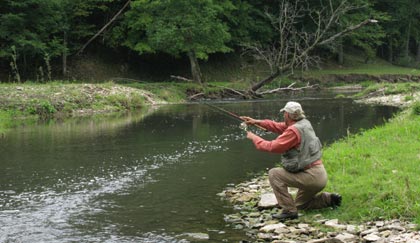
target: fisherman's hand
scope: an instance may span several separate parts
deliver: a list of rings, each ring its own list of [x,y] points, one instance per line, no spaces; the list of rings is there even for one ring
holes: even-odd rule
[[[253,133],[248,131],[247,134],[247,138],[251,140],[252,140],[256,137],[259,137]]]
[[[247,116],[241,116],[240,118],[248,125],[254,125],[258,123],[260,121]]]

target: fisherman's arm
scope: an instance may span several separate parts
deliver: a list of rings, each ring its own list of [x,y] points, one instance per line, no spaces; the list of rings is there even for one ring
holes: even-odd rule
[[[261,151],[271,152],[278,153],[283,153],[294,147],[296,147],[300,142],[300,136],[298,132],[293,129],[287,129],[284,133],[279,136],[274,140],[270,141],[266,140],[251,132],[247,132],[247,138],[253,141],[254,144],[257,149]]]
[[[250,125],[258,125],[274,133],[281,134],[287,129],[287,125],[283,122],[277,122],[270,120],[267,119],[263,120],[254,119],[250,117],[245,116],[241,116],[241,120],[242,118],[245,122],[246,123]]]

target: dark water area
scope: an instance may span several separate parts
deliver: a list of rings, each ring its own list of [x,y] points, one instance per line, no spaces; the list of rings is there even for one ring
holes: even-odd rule
[[[232,206],[217,195],[228,186],[245,181],[273,166],[279,161],[279,156],[256,151],[239,126],[239,122],[203,104],[165,105],[147,112],[114,117],[74,119],[63,123],[52,123],[20,128],[9,132],[0,144],[0,242],[197,242],[188,237],[188,233],[206,233],[211,238],[203,242],[236,242],[247,239],[245,232],[224,221],[224,215],[233,212]],[[347,135],[382,124],[396,112],[395,108],[389,107],[360,105],[346,99],[305,99],[300,101],[322,142],[328,144]],[[254,102],[212,103],[235,113],[260,119],[264,118],[280,120],[279,111],[287,100],[268,100]],[[277,135],[257,131],[265,138],[272,139]]]

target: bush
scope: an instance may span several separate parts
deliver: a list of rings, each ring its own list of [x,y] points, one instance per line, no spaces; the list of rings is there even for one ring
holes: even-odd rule
[[[417,102],[413,105],[412,110],[412,114],[415,115],[419,116],[420,114],[420,102]]]

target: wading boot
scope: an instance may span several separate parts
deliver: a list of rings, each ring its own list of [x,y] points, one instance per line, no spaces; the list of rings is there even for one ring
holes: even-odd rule
[[[274,214],[273,213],[272,218],[277,219],[281,222],[286,222],[284,221],[296,219],[298,218],[298,212],[289,212],[285,211],[287,212],[283,212],[280,214]]]
[[[341,205],[342,197],[340,194],[334,193],[330,195],[331,199],[331,207],[335,208],[334,209],[340,206]]]

